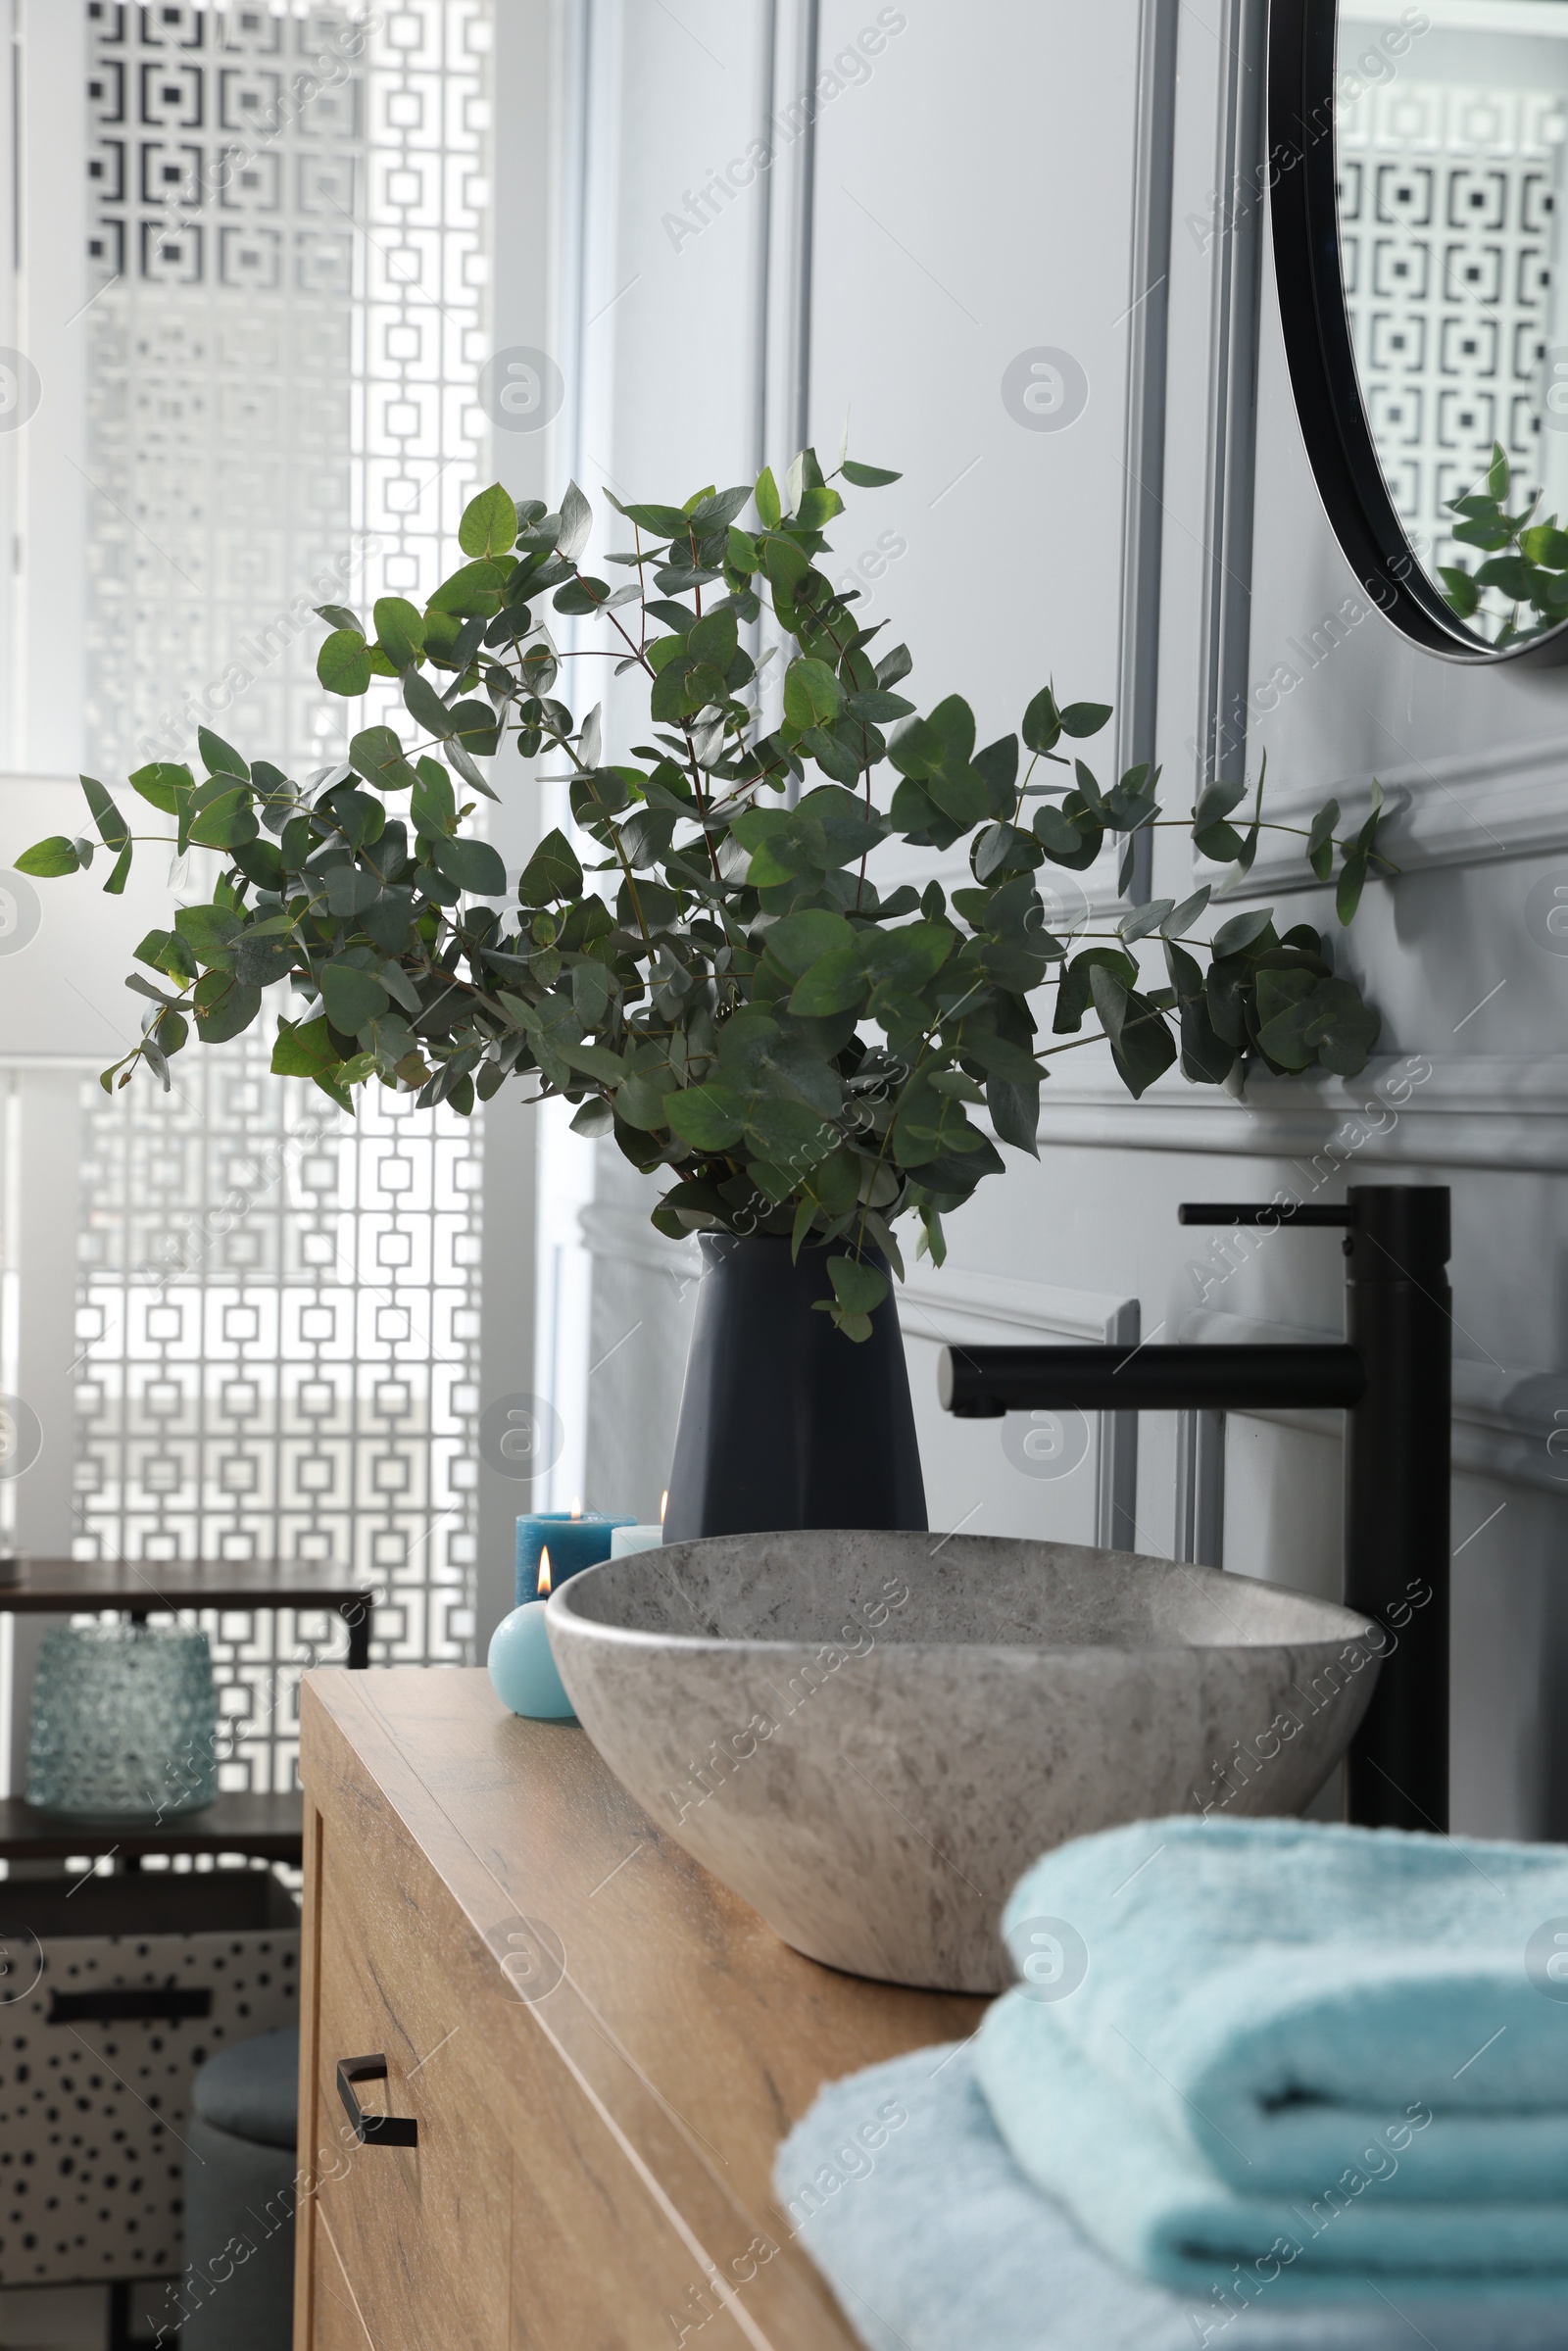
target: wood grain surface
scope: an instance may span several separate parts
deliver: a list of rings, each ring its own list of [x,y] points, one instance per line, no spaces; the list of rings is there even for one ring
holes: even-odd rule
[[[348,2351],[352,2309],[378,2351],[432,2342],[552,2351],[646,2351],[681,2343],[708,2351],[847,2351],[857,2340],[773,2197],[775,2147],[826,2082],[908,2049],[972,2033],[983,2002],[870,1984],[801,1958],[651,1823],[574,1725],[525,1722],[503,1710],[482,1671],[414,1668],[307,1676],[302,1692],[302,1772],[306,1787],[306,1925],[302,2002],[301,2160],[320,2180],[300,2206],[297,2351]],[[385,2051],[389,2081],[363,2088],[363,2103],[418,2121],[417,2150],[346,2145],[334,2072],[339,2057]]]

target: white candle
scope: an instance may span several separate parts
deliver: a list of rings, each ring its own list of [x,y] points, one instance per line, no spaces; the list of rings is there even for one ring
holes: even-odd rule
[[[617,1558],[660,1546],[663,1539],[663,1520],[668,1497],[667,1490],[662,1497],[660,1522],[655,1524],[616,1525],[612,1536],[611,1559]]]
[[[656,1523],[617,1526],[612,1533],[611,1558],[614,1559],[659,1546],[662,1543],[662,1526]]]

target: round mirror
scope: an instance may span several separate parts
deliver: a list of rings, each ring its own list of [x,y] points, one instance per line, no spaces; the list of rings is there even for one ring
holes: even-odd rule
[[[1329,519],[1364,586],[1391,619],[1427,650],[1464,661],[1568,660],[1568,276],[1561,251],[1568,153],[1568,0],[1271,0],[1268,171],[1282,318],[1298,411]]]

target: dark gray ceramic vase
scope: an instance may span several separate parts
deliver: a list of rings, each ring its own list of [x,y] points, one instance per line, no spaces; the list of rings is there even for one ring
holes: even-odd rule
[[[851,1342],[813,1305],[832,1297],[826,1249],[806,1247],[793,1264],[786,1239],[703,1236],[705,1270],[699,1291],[665,1515],[664,1540],[801,1529],[925,1530],[928,1522],[904,1347],[893,1294],[874,1312],[869,1340]],[[885,1260],[869,1249],[864,1254],[886,1272]]]

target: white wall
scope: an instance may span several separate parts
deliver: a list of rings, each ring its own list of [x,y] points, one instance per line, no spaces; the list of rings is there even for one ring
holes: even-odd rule
[[[1245,1105],[1170,1077],[1134,1105],[1098,1049],[1060,1061],[1043,1102],[1040,1165],[1018,1158],[953,1224],[948,1307],[928,1281],[907,1318],[916,1382],[928,1377],[931,1328],[1007,1283],[1139,1307],[1144,1338],[1179,1336],[1195,1310],[1329,1333],[1342,1327],[1342,1262],[1333,1234],[1288,1233],[1226,1265],[1175,1218],[1182,1199],[1268,1197],[1278,1183],[1416,1178],[1452,1184],[1455,1209],[1454,1824],[1526,1837],[1568,1831],[1558,1561],[1565,1530],[1551,1437],[1568,1270],[1568,1061],[1560,1048],[1568,964],[1531,937],[1525,900],[1543,875],[1568,881],[1568,675],[1463,671],[1408,650],[1374,613],[1316,666],[1299,650],[1353,584],[1318,508],[1286,379],[1265,224],[1255,211],[1216,237],[1213,198],[1259,139],[1263,0],[981,0],[959,14],[934,0],[820,0],[815,73],[845,65],[771,187],[731,203],[700,233],[673,239],[664,218],[806,79],[809,8],[687,2],[675,18],[595,0],[587,118],[592,300],[613,302],[584,346],[584,444],[638,495],[664,496],[790,455],[791,397],[814,440],[833,449],[847,408],[854,451],[905,473],[895,489],[854,501],[836,550],[850,565],[889,528],[901,551],[868,570],[869,608],[911,643],[921,697],[963,690],[987,731],[1010,727],[1039,682],[1122,705],[1123,750],[1154,741],[1172,812],[1186,808],[1226,710],[1250,703],[1248,770],[1267,748],[1276,813],[1364,792],[1374,772],[1404,787],[1392,840],[1401,878],[1372,892],[1341,954],[1384,1012],[1384,1039],[1363,1080],[1252,1084]],[[1327,1592],[1339,1582],[1340,1433],[1333,1416],[1231,1420],[1225,1453],[1224,1564]],[[991,1435],[947,1423],[921,1405],[928,1483],[949,1517],[977,1494],[983,1527],[1089,1533],[1091,1482],[1019,1481]],[[668,1436],[682,1321],[644,1315],[645,1359],[603,1421],[583,1401],[586,1475],[635,1460],[645,1484]],[[588,1302],[596,1348],[648,1300],[625,1254],[637,1185],[602,1163]],[[1088,379],[1084,411],[1063,430],[1025,429],[1002,396],[1007,363],[1041,346],[1070,352]],[[1140,1429],[1135,1522],[1144,1548],[1175,1550],[1177,1471],[1191,1433],[1154,1414]],[[1158,835],[1152,887],[1180,896],[1192,885],[1192,849],[1177,829]],[[1293,856],[1264,855],[1246,902],[1299,886]],[[1332,928],[1332,909],[1309,891],[1285,907]],[[851,61],[866,29],[887,35],[864,72]],[[1299,682],[1255,695],[1285,661]]]

